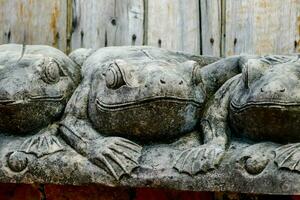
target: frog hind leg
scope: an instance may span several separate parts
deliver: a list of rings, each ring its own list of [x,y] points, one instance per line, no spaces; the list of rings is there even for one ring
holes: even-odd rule
[[[280,170],[280,168],[288,169],[292,171],[296,171],[300,172],[300,143],[292,143],[290,144],[284,145],[274,150],[275,156],[275,162]]]
[[[41,158],[41,157],[55,153],[59,151],[63,151],[64,147],[60,142],[56,136],[56,133],[59,127],[55,124],[47,128],[40,131],[38,134],[31,137],[25,140],[17,151],[10,152],[7,157],[7,162],[10,169],[16,172],[20,172],[26,169],[28,165],[28,163],[34,159]]]
[[[58,139],[54,133],[54,129],[51,129],[41,134],[36,135],[32,137],[31,137],[24,141],[19,150],[25,153],[29,154],[33,154],[38,158],[64,150],[64,147]]]
[[[132,171],[139,166],[139,158],[141,154],[142,147],[126,139],[117,137],[106,137],[108,138],[103,138],[99,140],[95,140],[90,147],[93,148],[93,151],[90,151],[89,160],[93,163],[105,170],[110,174],[113,175],[116,180],[120,180],[123,175],[131,175]],[[99,143],[103,147],[99,149]]]

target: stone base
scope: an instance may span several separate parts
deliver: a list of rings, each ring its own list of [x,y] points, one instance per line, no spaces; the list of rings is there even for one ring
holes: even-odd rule
[[[12,151],[16,149],[9,149],[17,146],[27,138],[20,138],[16,139],[8,136],[2,139],[0,154],[0,182],[5,183],[28,183],[71,185],[100,184],[110,186],[116,186],[142,188],[140,187],[165,188],[178,190],[201,191],[211,191],[215,192],[226,191],[241,193],[270,194],[290,194],[288,195],[300,194],[300,173],[298,173],[278,168],[272,159],[272,152],[278,145],[270,143],[263,143],[251,145],[243,141],[233,141],[221,164],[217,169],[204,174],[200,174],[193,176],[181,173],[173,168],[174,161],[182,150],[201,145],[195,134],[191,134],[180,140],[170,144],[161,144],[144,146],[143,154],[140,160],[140,167],[134,170],[130,176],[123,176],[120,181],[115,180],[110,174],[90,162],[84,157],[65,144],[66,148],[62,151],[51,154],[30,160],[26,169],[21,172],[14,172],[8,167],[7,160],[7,155]],[[246,158],[262,153],[270,157],[266,165],[256,174],[252,174],[245,167]]]

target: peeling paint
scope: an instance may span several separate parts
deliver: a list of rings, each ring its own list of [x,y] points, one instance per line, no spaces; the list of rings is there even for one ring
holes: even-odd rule
[[[54,47],[58,47],[59,37],[56,36],[58,36],[58,32],[57,23],[60,13],[59,9],[58,8],[56,2],[55,5],[51,15],[50,26],[50,27],[52,34],[53,40],[52,44]]]

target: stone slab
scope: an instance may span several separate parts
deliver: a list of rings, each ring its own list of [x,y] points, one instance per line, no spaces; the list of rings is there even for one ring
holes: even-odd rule
[[[245,170],[245,164],[243,157],[253,154],[256,151],[262,146],[271,152],[277,145],[270,143],[263,143],[252,145],[245,142],[237,140],[233,141],[219,168],[204,174],[198,174],[194,176],[180,173],[173,168],[174,161],[181,151],[199,144],[196,133],[188,135],[180,140],[170,144],[153,144],[144,146],[142,155],[140,161],[140,167],[135,169],[130,176],[124,176],[118,181],[116,180],[107,173],[67,146],[63,151],[30,160],[26,169],[19,173],[14,172],[7,166],[7,155],[16,149],[12,148],[20,145],[29,136],[16,138],[17,137],[6,136],[2,138],[0,146],[0,181],[3,183],[22,183],[61,184],[76,185],[99,184],[111,186],[150,187],[155,188],[166,188],[180,190],[205,191],[226,191],[246,193],[267,194],[289,194],[291,195],[300,194],[300,174],[286,170],[278,169],[276,165],[271,159],[263,171],[256,175],[252,175]]]

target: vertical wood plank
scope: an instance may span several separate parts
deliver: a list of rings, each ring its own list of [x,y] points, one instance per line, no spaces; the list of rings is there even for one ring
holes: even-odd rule
[[[72,50],[80,47],[95,48],[107,46],[126,45],[143,45],[143,33],[144,11],[144,7],[143,0],[73,0],[73,26],[71,44]]]
[[[200,0],[201,18],[201,26],[202,48],[202,54],[207,55],[220,56],[221,54],[221,27],[222,21],[221,23],[222,13],[221,0]]]
[[[67,1],[63,0],[42,0],[44,1],[36,0],[0,0],[0,44],[9,43],[23,43],[24,37],[24,32],[26,36],[25,39],[26,44],[44,44],[53,46],[58,48],[65,52],[66,48],[66,33],[67,5]]]
[[[161,47],[169,49],[174,50],[184,51],[189,53],[200,54],[200,27],[199,18],[200,20],[199,11],[199,0],[188,0],[190,1],[182,0],[147,0],[147,17],[146,21],[147,25],[147,33],[146,31],[147,43],[148,45]]]
[[[300,0],[288,0],[284,1],[280,0],[253,0],[249,1],[241,0],[226,0],[226,28],[225,51],[225,55],[230,55],[242,53],[261,54],[267,54],[276,53],[280,54],[300,52],[299,44],[300,46],[299,37],[300,31],[299,27],[300,21]]]

